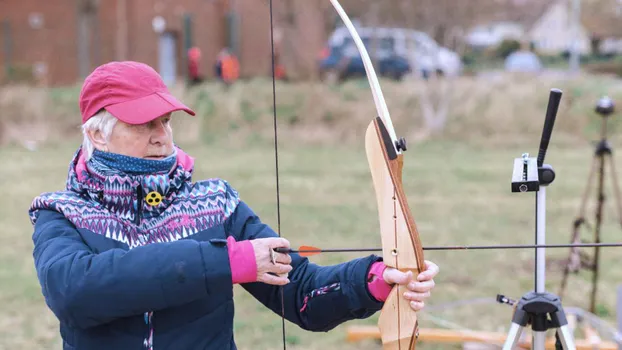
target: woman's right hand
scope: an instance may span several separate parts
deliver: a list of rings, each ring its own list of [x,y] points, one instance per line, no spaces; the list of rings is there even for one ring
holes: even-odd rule
[[[286,275],[293,269],[291,265],[292,259],[288,254],[278,253],[272,250],[276,248],[290,248],[290,242],[283,238],[261,238],[250,240],[254,249],[257,268],[257,281],[273,285],[284,285],[290,282]]]

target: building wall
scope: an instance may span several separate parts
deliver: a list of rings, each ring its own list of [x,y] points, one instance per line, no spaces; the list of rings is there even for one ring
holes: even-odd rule
[[[153,30],[152,21],[156,16],[162,17],[166,23],[166,31],[173,33],[177,40],[177,70],[179,74],[185,73],[184,56],[184,15],[190,15],[191,21],[191,37],[193,46],[200,48],[202,53],[201,60],[202,71],[211,77],[213,60],[224,44],[225,36],[225,23],[223,15],[223,6],[221,2],[196,0],[157,1],[149,0],[130,0],[128,7],[129,28],[128,32],[129,51],[128,56],[133,60],[141,61],[158,68],[158,34]]]
[[[8,23],[9,33],[0,32],[0,41],[2,50],[0,56],[0,65],[3,69],[0,73],[0,78],[4,78],[6,72],[4,68],[9,55],[13,63],[19,71],[30,71],[29,67],[38,67],[42,73],[42,78],[50,82],[65,84],[75,81],[74,67],[78,65],[75,42],[76,22],[75,12],[73,6],[66,6],[73,0],[42,1],[26,0],[1,0],[0,5],[0,22]],[[6,38],[11,39],[10,52],[5,51],[8,46]]]
[[[90,47],[88,53],[88,60],[79,60],[80,36],[77,28],[82,28],[76,8],[76,0],[57,0],[51,1],[29,0],[0,0],[0,23],[5,20],[10,26],[11,51],[10,55],[12,63],[21,70],[29,71],[36,63],[47,70],[37,79],[40,83],[53,86],[73,84],[80,81],[98,65],[113,60],[135,60],[145,62],[158,70],[158,44],[159,34],[154,31],[152,21],[158,15],[166,21],[166,29],[177,38],[177,74],[181,77],[186,70],[184,59],[184,33],[183,16],[188,13],[192,19],[192,43],[202,50],[201,66],[202,73],[208,77],[213,77],[213,67],[217,54],[227,43],[227,15],[229,5],[237,12],[239,27],[238,33],[239,55],[242,77],[271,74],[270,20],[267,2],[242,0],[130,0],[101,0],[99,10],[88,23]],[[29,24],[29,17],[36,18],[35,14],[39,14],[42,20],[40,29]],[[0,67],[4,68],[8,54],[0,50]],[[2,31],[0,26],[0,49],[5,47]],[[0,80],[5,79],[5,69],[0,70]]]
[[[239,33],[238,39],[239,45],[238,56],[240,63],[240,76],[259,75],[271,75],[271,58],[270,15],[267,1],[260,2],[262,6],[248,6],[249,0],[236,0],[232,5],[232,10],[238,15]]]

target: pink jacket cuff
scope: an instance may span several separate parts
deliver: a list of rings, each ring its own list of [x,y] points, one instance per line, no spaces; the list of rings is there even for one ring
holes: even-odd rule
[[[230,235],[227,239],[228,244],[227,244],[232,276],[232,284],[255,282],[257,277],[257,267],[255,257],[254,249],[250,241],[246,240],[238,242]]]
[[[367,284],[370,292],[375,299],[382,302],[386,301],[387,298],[392,289],[392,286],[385,282],[383,278],[383,273],[387,266],[382,262],[375,262],[371,267],[368,276],[368,280],[371,280],[373,276],[377,276],[375,280]]]

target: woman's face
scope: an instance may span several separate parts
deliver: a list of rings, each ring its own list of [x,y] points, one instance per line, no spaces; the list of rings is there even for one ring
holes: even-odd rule
[[[171,115],[170,113],[145,124],[133,125],[118,120],[106,145],[107,151],[133,157],[149,159],[161,159],[173,154],[173,140],[172,129],[170,123]]]

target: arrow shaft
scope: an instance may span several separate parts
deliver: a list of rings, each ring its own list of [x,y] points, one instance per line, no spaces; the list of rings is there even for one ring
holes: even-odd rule
[[[622,243],[578,243],[574,244],[551,244],[539,245],[535,244],[529,245],[504,245],[482,246],[432,246],[422,248],[425,250],[482,250],[491,249],[489,250],[498,249],[518,249],[541,248],[558,248],[601,247],[622,247]]]
[[[538,245],[534,244],[530,245],[493,245],[489,246],[481,245],[475,245],[471,246],[467,245],[443,246],[433,246],[423,247],[423,250],[487,250],[508,249],[553,248],[571,248],[606,247],[622,247],[622,243],[578,243],[574,244],[556,244]],[[282,248],[276,248],[275,251],[281,253],[307,253],[311,254],[343,252],[376,252],[383,250],[380,248],[350,248],[328,249],[314,249],[298,250]]]

